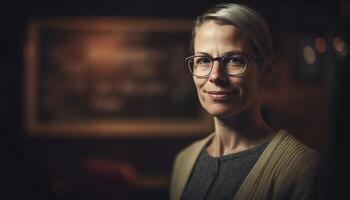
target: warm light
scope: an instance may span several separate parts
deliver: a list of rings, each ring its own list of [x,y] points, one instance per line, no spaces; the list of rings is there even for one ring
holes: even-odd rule
[[[303,55],[305,60],[308,64],[314,64],[316,60],[316,56],[315,52],[311,47],[307,46],[308,47],[304,47],[303,51]]]
[[[338,54],[336,55],[344,57],[348,55],[349,51],[348,46],[345,42],[341,37],[337,37],[333,39],[333,47]]]
[[[318,51],[320,53],[325,53],[327,49],[327,45],[325,40],[323,38],[319,37],[318,36],[315,40],[315,47],[316,51]]]
[[[338,37],[337,37],[333,39],[333,45],[334,49],[338,52],[340,52],[344,51],[345,48],[345,44],[342,38]]]

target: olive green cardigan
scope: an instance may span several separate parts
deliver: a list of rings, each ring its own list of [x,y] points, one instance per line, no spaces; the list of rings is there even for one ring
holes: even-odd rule
[[[320,159],[317,153],[283,130],[280,130],[273,138],[247,176],[233,199],[236,200],[303,200],[320,199]],[[179,153],[175,160],[171,181],[170,190],[170,200],[180,200],[182,193],[191,174],[192,170],[201,151],[208,143],[212,138],[214,134],[194,143]]]

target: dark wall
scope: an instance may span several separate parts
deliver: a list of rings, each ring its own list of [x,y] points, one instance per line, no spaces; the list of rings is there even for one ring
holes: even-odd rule
[[[170,174],[172,159],[178,150],[184,147],[196,138],[161,139],[153,138],[121,139],[107,139],[51,138],[31,139],[27,138],[23,125],[23,77],[24,73],[23,50],[26,22],[33,17],[80,16],[108,16],[180,18],[193,18],[219,1],[116,1],[98,1],[94,0],[76,1],[15,1],[0,2],[1,18],[1,118],[1,183],[6,186],[0,196],[1,199],[19,199],[25,197],[29,199],[55,199],[50,186],[50,167],[55,165],[74,166],[78,158],[88,157],[116,158],[134,163],[138,171],[144,173],[151,173]],[[331,148],[329,152],[329,166],[332,176],[327,187],[332,188],[333,193],[327,194],[335,199],[350,199],[349,195],[345,192],[349,185],[349,170],[347,144],[350,138],[346,128],[349,110],[349,88],[348,84],[349,68],[348,59],[334,63],[338,67],[332,72],[336,73],[325,80],[330,93],[330,118]],[[322,2],[313,1],[309,2],[293,2],[279,3],[272,1],[247,1],[249,5],[257,8],[268,20],[276,37],[282,42],[284,37],[280,35],[281,18],[288,18],[290,22],[304,18],[307,25],[320,24],[317,19],[328,18],[327,24],[333,24],[325,30],[328,35],[342,34],[349,42],[349,10],[345,16],[340,10],[349,5],[342,1]],[[312,14],[314,20],[308,20]]]
[[[167,18],[191,18],[213,3],[203,3],[197,7],[195,3],[175,2],[149,1],[97,1],[93,0],[81,1],[20,1],[16,0],[1,3],[1,83],[1,147],[3,155],[1,165],[1,181],[6,187],[0,198],[19,199],[23,198],[32,199],[57,199],[52,190],[52,171],[63,169],[68,176],[76,173],[76,167],[83,158],[92,158],[115,159],[130,162],[135,166],[138,173],[147,174],[170,174],[172,162],[176,152],[196,138],[165,139],[149,138],[125,139],[91,139],[69,138],[31,139],[27,138],[23,125],[24,95],[23,96],[24,74],[23,47],[26,32],[25,31],[28,20],[38,17],[99,16],[145,17],[150,18],[158,17]],[[167,192],[158,191],[160,195],[152,195],[162,199],[167,198]]]

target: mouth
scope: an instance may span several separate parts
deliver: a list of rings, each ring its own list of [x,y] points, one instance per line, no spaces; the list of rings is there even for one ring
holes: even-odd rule
[[[238,94],[239,90],[237,89],[235,90],[228,90],[230,91],[226,90],[212,91],[204,91],[209,97],[210,99],[215,100],[226,100],[232,97],[237,94]]]

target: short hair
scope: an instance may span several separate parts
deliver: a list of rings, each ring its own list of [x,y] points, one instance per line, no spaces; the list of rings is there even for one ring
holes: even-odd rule
[[[272,38],[270,30],[268,25],[261,15],[252,9],[244,5],[238,4],[228,3],[223,4],[219,4],[213,7],[203,14],[196,19],[192,32],[191,45],[191,52],[194,53],[194,41],[196,33],[196,29],[204,23],[212,20],[218,23],[223,24],[229,24],[235,26],[240,29],[243,33],[248,35],[249,39],[250,39],[254,49],[260,58],[264,59],[267,57],[274,57],[273,49]]]

